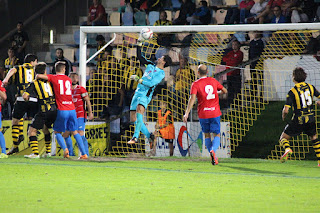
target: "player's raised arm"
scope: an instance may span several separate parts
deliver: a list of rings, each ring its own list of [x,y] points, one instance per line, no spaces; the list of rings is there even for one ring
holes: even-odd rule
[[[2,82],[3,86],[7,86],[10,79],[17,71],[18,70],[14,67],[15,68],[10,69],[6,76]]]
[[[218,92],[219,96],[221,94],[227,94],[228,92],[226,88],[224,87],[219,91]]]
[[[155,63],[150,60],[146,59],[144,55],[142,53],[141,47],[139,46],[137,46],[137,57],[139,60],[141,65],[146,65],[150,64],[155,65]]]

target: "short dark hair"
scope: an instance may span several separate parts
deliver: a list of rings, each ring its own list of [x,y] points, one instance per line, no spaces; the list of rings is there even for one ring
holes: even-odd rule
[[[9,47],[8,50],[10,50],[14,51],[14,48],[13,47]]]
[[[200,68],[202,67],[200,65],[198,72],[199,70],[199,74],[202,76],[207,74],[208,70],[208,68],[204,69]]]
[[[165,63],[164,68],[170,66],[171,66],[172,62],[172,60],[170,56],[169,55],[165,55],[164,58]]]
[[[69,77],[74,76],[72,75],[77,75],[77,76],[79,75],[75,72],[71,72],[69,75]]]
[[[43,62],[39,62],[35,67],[35,73],[38,74],[44,74],[46,69],[47,64]]]
[[[304,70],[303,68],[299,67],[298,67],[294,69],[293,72],[293,76],[295,81],[299,83],[302,82],[304,82],[307,76],[307,74]]]
[[[23,22],[22,21],[18,21],[17,24],[18,25],[19,24],[23,25]]]
[[[65,67],[66,67],[66,63],[63,61],[58,61],[57,63],[56,61],[55,68],[56,72],[61,72],[62,68]]]
[[[232,41],[235,42],[239,44],[240,45],[242,44],[237,40]]]
[[[60,50],[60,52],[61,50],[63,55],[64,52],[62,48],[57,48],[56,51]]]
[[[105,41],[105,39],[103,35],[97,35],[96,37],[96,41]]]
[[[201,1],[201,4],[205,7],[209,6],[208,5],[207,1]]]
[[[30,62],[38,60],[37,56],[33,54],[27,54],[24,59],[24,63],[30,63]]]

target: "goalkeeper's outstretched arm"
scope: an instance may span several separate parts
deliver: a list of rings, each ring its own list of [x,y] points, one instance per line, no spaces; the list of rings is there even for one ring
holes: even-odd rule
[[[150,64],[155,65],[155,63],[145,58],[145,57],[142,53],[141,47],[139,46],[137,46],[137,57],[139,60],[141,65],[148,65]]]

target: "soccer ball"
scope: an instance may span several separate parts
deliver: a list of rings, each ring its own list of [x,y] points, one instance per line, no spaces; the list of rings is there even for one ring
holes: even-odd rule
[[[143,28],[140,33],[140,37],[145,40],[149,40],[152,39],[153,35],[153,31],[149,28]]]

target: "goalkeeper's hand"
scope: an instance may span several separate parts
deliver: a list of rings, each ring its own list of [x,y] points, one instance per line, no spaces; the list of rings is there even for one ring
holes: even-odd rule
[[[142,83],[143,80],[141,79],[136,75],[131,75],[130,78],[131,80],[138,81],[138,83]]]
[[[142,46],[142,42],[144,42],[144,40],[142,36],[140,34],[139,37],[137,41],[137,45],[140,46]]]

